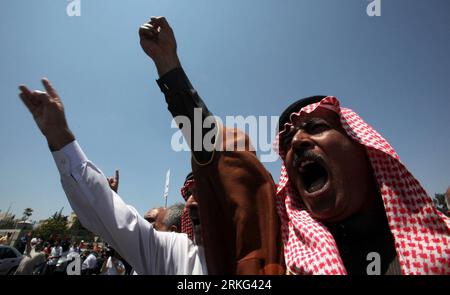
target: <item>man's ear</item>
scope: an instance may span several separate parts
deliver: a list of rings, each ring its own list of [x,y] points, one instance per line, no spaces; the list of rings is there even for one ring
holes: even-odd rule
[[[180,231],[176,225],[172,225],[169,230],[172,232],[175,232],[180,233]]]

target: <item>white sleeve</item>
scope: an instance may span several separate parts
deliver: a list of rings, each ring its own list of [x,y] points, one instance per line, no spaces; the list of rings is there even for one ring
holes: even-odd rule
[[[58,151],[52,153],[61,177],[61,182],[72,208],[83,225],[91,231],[113,246],[139,274],[188,274],[198,267],[198,265],[191,265],[197,254],[192,255],[192,250],[197,247],[183,234],[168,233],[155,231],[149,222],[143,219],[133,207],[127,205],[115,192],[110,189],[107,179],[99,169],[91,162],[87,158],[78,143],[74,141]]]

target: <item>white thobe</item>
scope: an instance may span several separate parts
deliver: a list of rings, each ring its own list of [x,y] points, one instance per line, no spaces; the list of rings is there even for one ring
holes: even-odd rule
[[[72,208],[84,226],[110,244],[140,275],[149,274],[173,274],[178,275],[207,274],[207,271],[203,248],[194,244],[185,234],[170,232],[160,232],[155,230],[152,225],[139,215],[135,208],[127,205],[115,192],[110,189],[107,179],[100,169],[88,160],[78,143],[74,141],[58,151],[52,153],[61,177],[61,182]]]

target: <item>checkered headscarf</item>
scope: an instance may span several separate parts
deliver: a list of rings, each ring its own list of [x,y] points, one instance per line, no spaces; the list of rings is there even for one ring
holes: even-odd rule
[[[182,233],[186,233],[191,240],[194,241],[194,236],[193,225],[191,220],[189,216],[188,210],[185,206],[181,221],[181,231]],[[181,189],[181,194],[185,201],[187,201],[191,194],[190,195],[189,188],[194,184],[194,180],[193,178],[191,179],[187,179]]]
[[[303,113],[312,113],[318,106],[334,111],[339,115],[341,124],[350,138],[365,146],[372,167],[381,193],[390,229],[394,238],[397,257],[403,274],[450,274],[450,250],[448,246],[450,241],[450,219],[444,215],[435,208],[431,199],[419,183],[401,162],[395,151],[382,136],[350,109],[340,107],[339,101],[334,97],[330,96],[324,98],[318,102],[308,105],[290,115],[290,121],[281,127],[275,145],[277,149],[279,138],[288,128],[294,118],[299,116]],[[282,235],[287,267],[293,274],[346,274],[346,270],[342,261],[334,238],[324,225],[311,217],[290,183],[284,163],[284,153],[280,148],[279,152],[283,162],[276,197],[277,211],[282,222]]]

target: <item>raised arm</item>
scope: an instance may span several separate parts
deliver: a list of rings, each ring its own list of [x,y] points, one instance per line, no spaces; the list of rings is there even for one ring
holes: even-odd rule
[[[282,274],[284,270],[278,217],[275,210],[275,186],[271,176],[258,160],[247,135],[237,130],[229,130],[221,126],[203,127],[203,123],[211,114],[203,101],[194,89],[182,68],[176,52],[176,42],[173,32],[165,18],[153,18],[147,23],[140,27],[141,46],[147,55],[154,61],[160,77],[157,82],[164,95],[172,116],[177,120],[177,116],[189,117],[191,130],[181,129],[193,153],[193,170],[197,194],[205,253],[210,274]],[[244,150],[237,151],[233,149],[222,152],[218,149],[209,149],[202,143],[212,132],[215,136],[215,140],[222,140],[214,146],[246,147]],[[200,108],[202,129],[193,130],[195,108]],[[201,136],[196,136],[195,132],[200,133]]]
[[[110,183],[101,171],[85,155],[68,126],[65,116],[62,102],[48,81],[44,78],[43,83],[48,92],[31,91],[25,86],[20,86],[20,97],[30,111],[37,125],[47,139],[61,177],[61,182],[69,202],[83,225],[88,229],[97,234],[114,247],[134,268],[140,274],[184,274],[189,273],[189,269],[183,264],[168,268],[166,261],[171,259],[185,261],[178,256],[186,255],[189,247],[187,236],[184,243],[175,242],[184,236],[171,233],[156,232],[146,220],[142,218],[134,208],[126,204],[110,187]],[[174,250],[174,243],[185,246],[181,249]],[[116,190],[118,183],[113,183]],[[119,178],[117,172],[115,182]]]
[[[203,147],[203,139],[205,135],[211,132],[215,132],[214,126],[208,127],[202,127],[195,135],[194,124],[194,116],[196,108],[201,116],[202,125],[206,118],[213,116],[203,101],[195,90],[181,66],[177,53],[177,47],[175,37],[172,29],[164,17],[152,17],[150,21],[144,24],[139,28],[140,42],[141,46],[144,51],[153,61],[157,69],[160,78],[157,82],[162,92],[164,93],[169,110],[180,128],[193,153],[194,159],[199,163],[204,164],[210,162],[214,153],[212,149]],[[181,128],[183,122],[180,118],[181,116],[189,120],[191,128]]]

